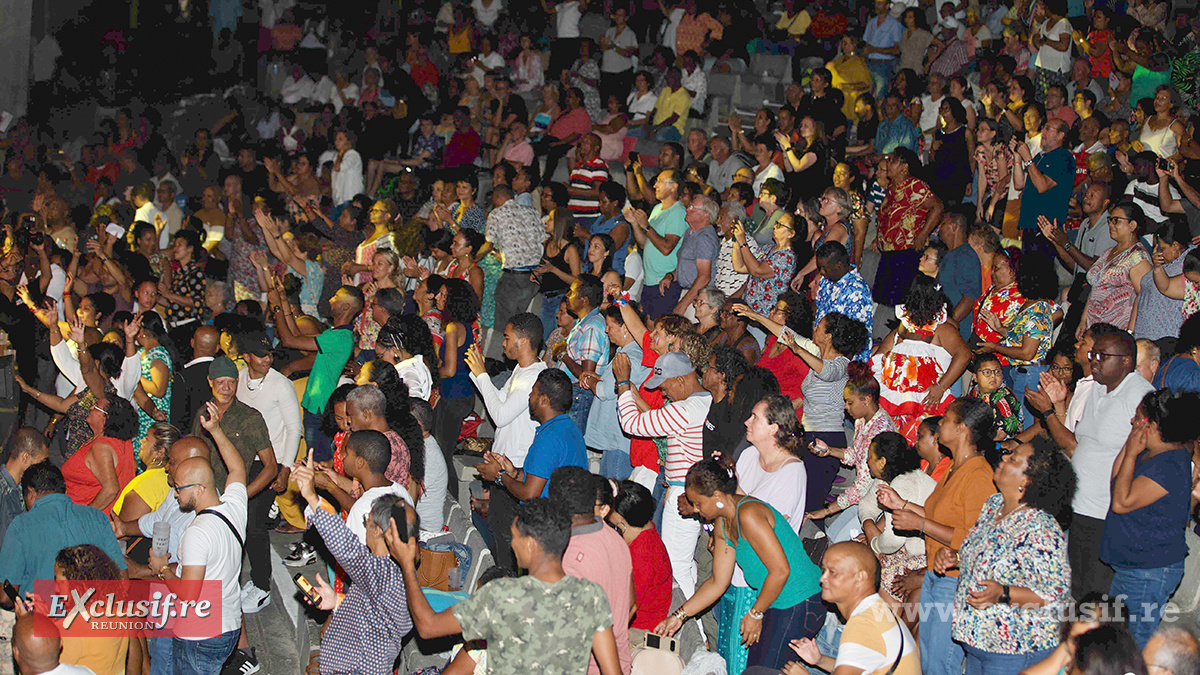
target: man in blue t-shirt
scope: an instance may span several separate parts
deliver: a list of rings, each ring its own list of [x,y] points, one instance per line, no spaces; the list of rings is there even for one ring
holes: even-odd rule
[[[546,369],[539,374],[529,396],[529,413],[539,424],[522,469],[517,469],[508,457],[494,453],[486,453],[483,463],[475,467],[484,481],[496,483],[521,501],[548,496],[548,481],[554,470],[563,466],[575,466],[587,469],[586,448],[581,430],[567,414],[573,404],[572,383],[565,372],[555,369]]]
[[[1027,144],[1017,139],[1011,142],[1012,149],[1017,158],[1013,166],[1015,187],[1021,191],[1021,209],[1018,223],[1022,236],[1022,247],[1025,254],[1036,251],[1053,260],[1055,256],[1054,247],[1041,232],[1038,226],[1038,217],[1044,216],[1053,223],[1061,224],[1066,221],[1070,197],[1072,192],[1075,168],[1073,157],[1063,146],[1065,137],[1069,130],[1067,123],[1058,119],[1051,119],[1044,124],[1041,136],[1041,151],[1035,158]]]

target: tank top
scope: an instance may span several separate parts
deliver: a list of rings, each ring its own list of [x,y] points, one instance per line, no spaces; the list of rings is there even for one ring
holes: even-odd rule
[[[820,571],[811,561],[804,549],[800,537],[790,526],[782,514],[771,505],[748,496],[738,504],[735,517],[739,517],[742,506],[752,501],[765,505],[770,510],[774,518],[773,532],[777,538],[790,565],[790,573],[783,589],[771,605],[771,609],[784,609],[792,607],[820,592]],[[767,568],[749,542],[743,537],[735,544],[725,536],[726,543],[735,548],[736,559],[749,586],[756,590],[761,589],[768,575]]]
[[[1142,127],[1138,138],[1147,150],[1154,152],[1161,157],[1165,158],[1174,156],[1178,151],[1177,141],[1169,123],[1163,128],[1156,131],[1152,129],[1148,121]]]
[[[552,273],[541,274],[540,291],[543,295],[550,297],[564,294],[569,288],[569,284]],[[554,256],[548,258],[549,263],[560,270],[570,274],[570,267],[565,258],[566,251],[570,248],[576,246],[575,241],[570,241]]]
[[[469,370],[465,362],[465,355],[468,349],[475,342],[473,332],[468,327],[463,344],[456,351],[456,357],[457,366],[455,374],[448,378],[442,378],[440,384],[441,395],[446,398],[463,398],[473,393],[473,386],[469,378]],[[443,362],[447,358],[446,349],[447,344],[444,340],[439,347],[439,355]]]

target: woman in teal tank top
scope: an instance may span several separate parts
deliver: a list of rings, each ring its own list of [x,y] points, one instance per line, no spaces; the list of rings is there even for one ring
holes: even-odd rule
[[[736,476],[716,460],[704,460],[692,466],[686,477],[685,494],[701,517],[714,523],[713,573],[680,608],[654,630],[661,635],[672,635],[682,626],[683,622],[718,601],[729,586],[736,563],[741,566],[747,582],[759,595],[744,616],[721,616],[721,623],[740,621],[740,632],[749,649],[747,665],[780,669],[786,662],[796,660],[787,645],[791,640],[815,636],[824,623],[826,611],[820,597],[820,571],[807,556],[799,537],[780,513],[768,504],[738,493]]]

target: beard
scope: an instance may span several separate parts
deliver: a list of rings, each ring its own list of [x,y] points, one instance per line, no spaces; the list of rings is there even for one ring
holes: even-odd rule
[[[191,513],[195,511],[196,507],[195,503],[182,503],[182,501],[179,505],[180,511],[183,513]]]

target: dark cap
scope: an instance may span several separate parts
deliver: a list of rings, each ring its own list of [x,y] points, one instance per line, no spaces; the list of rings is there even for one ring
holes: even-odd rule
[[[238,342],[240,353],[249,354],[259,357],[265,357],[273,352],[272,344],[265,333],[261,331],[251,331],[239,337]]]

